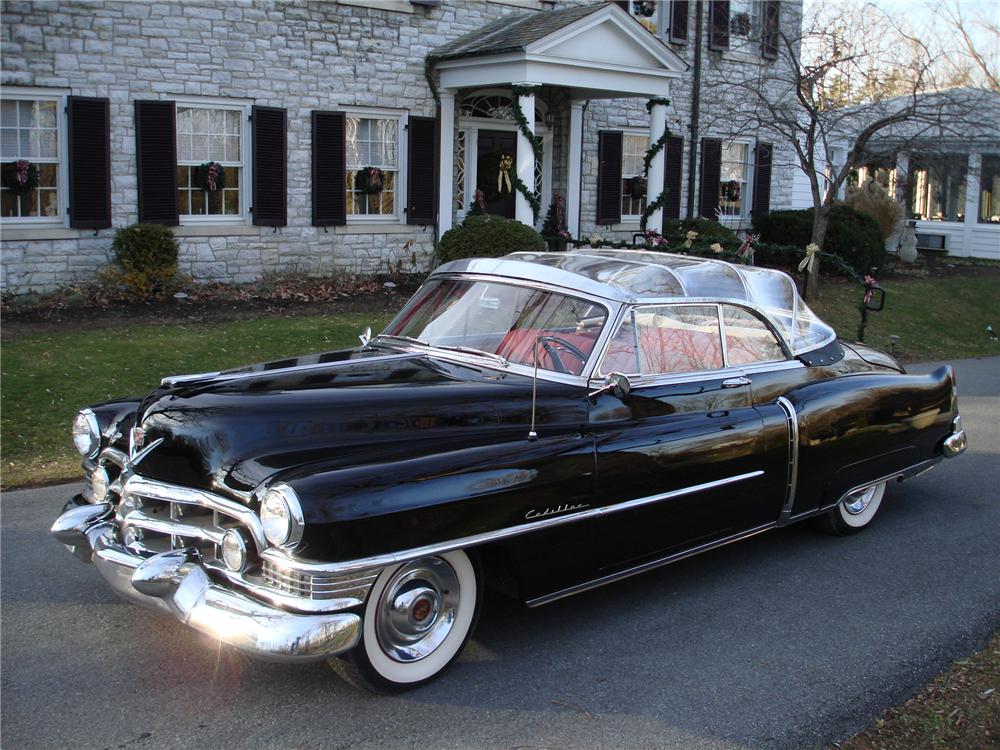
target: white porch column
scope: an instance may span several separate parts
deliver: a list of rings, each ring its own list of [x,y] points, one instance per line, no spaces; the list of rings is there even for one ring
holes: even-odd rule
[[[659,196],[664,184],[665,156],[665,148],[657,152],[650,163],[647,178],[647,201],[651,202]],[[653,145],[662,137],[666,130],[666,104],[664,99],[653,99],[650,103],[650,135],[649,146]],[[649,217],[646,227],[660,233],[662,227],[663,213],[662,208],[658,208]]]
[[[534,191],[535,179],[535,159],[532,144],[519,128],[517,134],[516,175],[530,191]],[[529,130],[534,137],[535,123],[535,98],[533,93],[517,93],[517,100],[521,110],[528,124]],[[532,206],[520,191],[516,191],[515,216],[516,220],[529,226],[534,226],[535,222]]]
[[[440,90],[439,97],[440,137],[439,142],[439,185],[438,208],[438,239],[451,228],[454,210],[453,179],[455,139],[454,126],[455,122],[454,103],[454,92],[447,90]]]
[[[974,248],[973,231],[978,223],[980,192],[980,181],[982,165],[982,153],[969,153],[967,165],[966,199],[964,209],[963,243],[962,256],[972,256]]]
[[[570,106],[569,139],[566,174],[567,178],[566,209],[567,229],[574,238],[580,238],[580,194],[583,124],[583,101],[572,101]]]

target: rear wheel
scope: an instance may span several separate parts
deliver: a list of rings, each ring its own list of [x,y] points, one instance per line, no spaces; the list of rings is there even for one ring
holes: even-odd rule
[[[424,557],[383,570],[370,592],[363,617],[363,633],[360,643],[345,656],[329,660],[333,669],[351,684],[375,692],[397,692],[418,686],[435,678],[457,658],[474,630],[482,600],[479,569],[465,552],[459,550],[441,555]]]
[[[850,493],[844,498],[828,513],[818,519],[820,528],[829,533],[842,536],[859,532],[871,524],[879,509],[888,483],[884,481]]]

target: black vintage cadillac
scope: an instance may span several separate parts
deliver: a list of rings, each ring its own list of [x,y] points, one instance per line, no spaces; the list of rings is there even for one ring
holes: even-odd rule
[[[254,655],[279,660],[326,659],[347,678],[376,690],[400,690],[431,680],[456,659],[473,630],[487,583],[537,606],[796,521],[812,519],[837,535],[857,532],[873,522],[888,482],[913,477],[965,449],[953,372],[947,365],[928,375],[908,375],[892,357],[871,347],[842,341],[806,307],[789,276],[776,271],[670,254],[584,249],[567,253],[515,253],[504,258],[455,261],[437,269],[383,333],[354,348],[217,372],[170,377],[145,398],[105,402],[80,411],[72,429],[87,477],[86,491],[70,501],[51,532],[128,599],[165,610],[192,627]]]

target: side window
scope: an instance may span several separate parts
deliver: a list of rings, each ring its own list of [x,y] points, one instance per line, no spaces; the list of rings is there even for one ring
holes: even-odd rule
[[[736,366],[782,360],[785,356],[780,344],[765,323],[750,312],[731,305],[723,305],[723,318],[728,366]]]
[[[599,371],[604,374],[614,371],[630,374],[653,375],[702,371],[723,368],[723,356],[718,311],[716,305],[670,305],[636,308],[623,322],[610,343]]]

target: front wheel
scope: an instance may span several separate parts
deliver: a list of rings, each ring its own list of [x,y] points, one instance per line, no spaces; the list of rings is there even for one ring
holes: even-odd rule
[[[841,536],[856,533],[869,526],[877,514],[888,482],[884,481],[850,493],[830,511],[818,519],[821,529],[830,533]]]
[[[428,682],[448,667],[459,655],[474,630],[482,600],[481,576],[477,567],[466,553],[460,550],[441,555],[424,557],[383,570],[370,592],[363,617],[363,633],[360,643],[346,655],[329,660],[333,669],[351,684],[375,692],[399,692]]]

